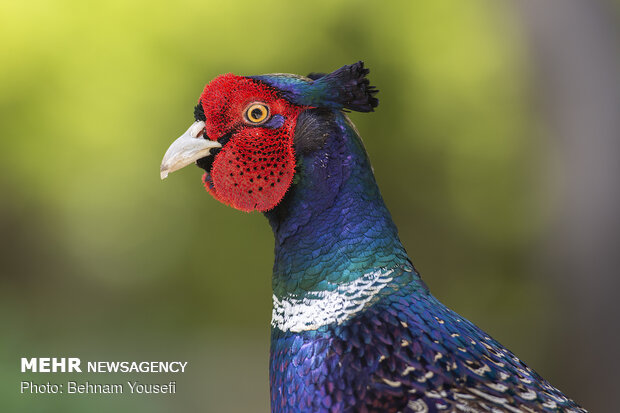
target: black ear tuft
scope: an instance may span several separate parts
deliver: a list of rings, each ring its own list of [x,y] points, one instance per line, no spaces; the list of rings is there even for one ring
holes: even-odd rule
[[[338,133],[338,126],[334,120],[334,112],[326,108],[312,108],[304,111],[298,116],[294,133],[295,154],[304,154],[312,152],[321,148],[324,144],[328,137]]]
[[[328,94],[331,101],[340,103],[344,109],[348,109],[361,112],[372,112],[379,102],[375,95],[379,92],[376,88],[370,85],[369,80],[365,77],[369,74],[369,69],[365,68],[362,60],[354,64],[344,66],[337,70],[320,78],[314,82],[317,88],[324,88],[324,93]]]

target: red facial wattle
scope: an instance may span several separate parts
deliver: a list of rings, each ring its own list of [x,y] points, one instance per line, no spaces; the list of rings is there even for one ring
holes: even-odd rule
[[[295,155],[293,147],[293,138],[297,117],[307,107],[294,105],[283,99],[272,89],[251,79],[227,74],[217,78],[207,85],[200,99],[206,117],[205,126],[207,136],[215,141],[229,134],[230,138],[214,158],[211,170],[203,176],[206,189],[219,201],[244,211],[258,210],[263,212],[274,208],[281,200],[290,186],[295,172]],[[252,124],[245,113],[256,103],[268,108],[269,116],[257,124]]]
[[[204,179],[207,190],[217,199],[222,202],[244,211],[266,211],[273,208],[283,197],[292,181],[295,167],[295,158],[291,141],[288,136],[278,136],[260,137],[266,142],[256,145],[256,138],[249,134],[244,134],[233,139],[216,155],[210,174],[205,173]]]

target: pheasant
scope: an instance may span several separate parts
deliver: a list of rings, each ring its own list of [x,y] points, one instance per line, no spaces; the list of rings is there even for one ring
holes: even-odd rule
[[[307,77],[288,74],[250,76],[220,75],[206,85],[194,110],[195,123],[168,148],[161,165],[161,178],[193,162],[205,171],[201,181],[214,198],[241,211],[261,211],[267,218],[275,236],[275,259],[272,278],[273,306],[271,326],[270,377],[271,409],[275,412],[586,412],[482,330],[441,303],[431,293],[409,259],[375,181],[371,165],[356,128],[347,117],[345,111],[371,112],[378,105],[377,92],[366,77],[369,71],[361,61],[327,74],[311,74]]]

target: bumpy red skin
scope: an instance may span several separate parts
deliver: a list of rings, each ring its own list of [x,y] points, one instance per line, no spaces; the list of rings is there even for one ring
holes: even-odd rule
[[[292,181],[295,170],[295,156],[293,144],[293,137],[298,115],[308,107],[294,105],[279,96],[276,90],[254,80],[230,74],[226,74],[217,77],[206,86],[200,98],[206,118],[206,133],[209,139],[217,140],[232,132],[231,138],[215,157],[211,171],[203,176],[206,189],[219,201],[246,212],[257,210],[263,212],[271,209],[277,205],[284,196]],[[283,124],[278,127],[268,127],[269,121],[262,125],[253,125],[245,117],[245,112],[250,105],[258,102],[267,105],[270,113],[268,119],[272,119],[276,115],[283,116]]]

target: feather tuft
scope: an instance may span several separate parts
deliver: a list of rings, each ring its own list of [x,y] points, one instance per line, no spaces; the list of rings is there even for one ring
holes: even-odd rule
[[[329,100],[341,104],[342,108],[362,112],[372,112],[379,102],[375,95],[379,92],[376,88],[370,85],[369,79],[366,76],[370,73],[369,69],[364,67],[363,60],[354,64],[344,66],[337,70],[314,81],[315,87],[322,89],[327,89],[326,94],[330,95]]]
[[[369,69],[365,68],[363,61],[352,64],[344,66],[328,74],[311,72],[307,78],[283,74],[274,74],[249,77],[259,82],[264,83],[280,91],[283,97],[296,105],[343,110],[350,110],[362,112],[372,112],[379,102],[375,96],[379,91],[370,84],[366,76],[369,74]]]

